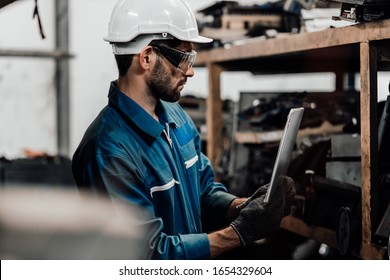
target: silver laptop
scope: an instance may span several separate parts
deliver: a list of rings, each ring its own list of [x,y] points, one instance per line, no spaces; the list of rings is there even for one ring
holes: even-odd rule
[[[279,146],[277,155],[269,187],[264,201],[268,203],[272,198],[276,190],[275,189],[279,184],[283,177],[287,175],[287,171],[290,163],[293,150],[300,125],[303,114],[304,108],[300,107],[301,108],[294,108],[290,110],[284,130],[282,138]]]

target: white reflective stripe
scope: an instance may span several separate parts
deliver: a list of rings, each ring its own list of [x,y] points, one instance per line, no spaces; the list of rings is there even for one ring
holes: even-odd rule
[[[174,179],[171,180],[171,181],[165,184],[166,185],[152,187],[150,190],[150,194],[152,198],[153,197],[153,193],[157,191],[162,191],[167,190],[171,188],[176,184],[180,184],[180,182],[179,182]]]
[[[186,169],[190,168],[192,166],[197,162],[199,157],[198,156],[197,154],[196,156],[192,158],[189,160],[185,161],[185,165]]]

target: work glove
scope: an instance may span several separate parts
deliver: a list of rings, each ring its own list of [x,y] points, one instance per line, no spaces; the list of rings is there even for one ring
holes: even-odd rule
[[[240,212],[239,216],[231,223],[231,225],[238,235],[243,246],[245,246],[256,240],[261,239],[274,233],[279,229],[282,218],[291,212],[291,207],[295,193],[293,180],[288,177],[284,177],[280,184],[277,188],[275,194],[269,203],[265,203],[264,201],[268,187],[268,185],[261,187],[244,203],[243,208]]]
[[[277,187],[280,188],[285,188],[286,192],[285,207],[285,216],[289,215],[291,212],[291,208],[296,192],[294,186],[294,182],[292,178],[285,176],[281,176],[283,177],[280,181],[280,186]],[[247,206],[251,201],[267,193],[269,185],[269,183],[258,188],[255,193],[244,202],[235,207],[241,210]]]

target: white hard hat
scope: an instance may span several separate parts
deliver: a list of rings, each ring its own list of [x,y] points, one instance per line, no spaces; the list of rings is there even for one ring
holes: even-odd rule
[[[154,39],[172,39],[173,37],[183,41],[187,41],[197,43],[210,43],[212,39],[200,36],[195,16],[187,2],[183,0],[119,0],[113,9],[108,30],[108,35],[103,39],[113,44],[113,50],[114,54],[134,54],[138,53]]]

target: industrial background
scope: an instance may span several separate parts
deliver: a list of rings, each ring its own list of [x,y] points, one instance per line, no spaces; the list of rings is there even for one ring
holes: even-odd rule
[[[199,49],[194,76],[186,85],[180,102],[194,120],[202,136],[204,151],[212,161],[218,178],[232,193],[242,196],[250,195],[257,187],[269,181],[284,123],[289,109],[298,105],[306,108],[289,172],[297,184],[297,193],[292,214],[283,221],[282,230],[272,238],[257,245],[268,250],[249,249],[234,252],[224,258],[289,259],[387,259],[390,228],[390,164],[388,111],[390,82],[390,2],[382,0],[342,0],[222,1],[188,1],[197,15],[201,34],[215,39],[213,43]],[[14,186],[43,187],[53,190],[54,200],[62,204],[63,191],[76,189],[70,170],[70,159],[86,128],[106,103],[109,82],[116,79],[117,71],[110,45],[102,40],[106,33],[111,10],[117,0],[38,0],[0,1],[0,187],[2,191],[14,191]],[[30,237],[34,227],[27,226],[18,229],[19,236],[15,234],[13,226],[0,232],[0,257],[5,258],[58,258],[59,248],[53,247],[47,236],[35,236],[35,248],[20,245],[20,238]],[[63,258],[93,258],[104,251],[103,258],[127,258],[107,251],[98,238],[92,241],[96,250],[82,256],[76,240],[68,237],[61,238],[62,244],[72,244]],[[7,221],[8,213],[15,210],[20,193],[3,193],[0,198],[0,222]],[[31,213],[32,205],[14,219],[28,220],[24,214]],[[35,212],[37,220],[42,214],[49,225],[53,222],[47,214]],[[52,197],[41,200],[50,212]],[[136,232],[128,237],[133,240],[145,233]],[[96,218],[86,214],[80,223]],[[74,203],[81,209],[84,204],[78,201]]]

